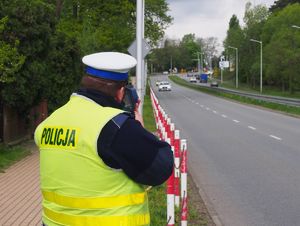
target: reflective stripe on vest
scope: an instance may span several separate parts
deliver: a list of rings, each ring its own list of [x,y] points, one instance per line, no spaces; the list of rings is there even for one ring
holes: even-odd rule
[[[81,226],[91,225],[94,226],[133,226],[148,225],[150,222],[150,217],[149,213],[132,215],[122,216],[81,216],[83,215],[78,216],[61,213],[53,211],[45,207],[43,207],[44,214],[49,218],[64,225]]]
[[[42,192],[44,199],[50,202],[52,202],[65,207],[74,208],[86,209],[109,208],[125,206],[128,206],[142,204],[145,202],[146,192],[126,195],[122,195],[111,197],[73,197],[65,196],[52,192],[43,190]]]

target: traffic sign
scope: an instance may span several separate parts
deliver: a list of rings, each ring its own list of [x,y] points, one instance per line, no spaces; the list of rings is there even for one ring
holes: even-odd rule
[[[151,46],[143,39],[142,40],[142,58],[145,58],[147,55],[151,50]],[[136,40],[134,40],[128,49],[128,51],[133,57],[137,58],[137,44]]]
[[[229,61],[219,61],[219,66],[221,69],[228,68],[229,68]]]

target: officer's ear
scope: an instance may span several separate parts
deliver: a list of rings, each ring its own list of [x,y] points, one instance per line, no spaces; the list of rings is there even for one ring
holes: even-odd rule
[[[117,102],[121,103],[124,97],[125,93],[125,88],[123,85],[119,90],[118,88],[115,98]]]

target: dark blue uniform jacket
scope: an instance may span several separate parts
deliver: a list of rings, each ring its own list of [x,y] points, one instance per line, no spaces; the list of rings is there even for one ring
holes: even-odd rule
[[[168,179],[172,172],[174,161],[172,151],[170,146],[168,143],[158,140],[154,135],[143,128],[139,121],[135,120],[133,115],[125,113],[115,117],[106,124],[102,130],[98,139],[98,153],[102,160],[110,167],[116,169],[121,169],[134,181],[141,184],[154,186],[159,185]],[[89,98],[104,107],[112,107],[122,109],[122,105],[117,102],[112,98],[94,90],[80,88],[77,92],[79,94]]]

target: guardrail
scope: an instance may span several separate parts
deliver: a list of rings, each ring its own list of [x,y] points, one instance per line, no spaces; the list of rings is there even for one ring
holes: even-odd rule
[[[295,106],[300,107],[300,99],[290,98],[281,97],[275,96],[271,96],[258,94],[248,93],[240,91],[233,90],[219,87],[220,88],[211,88],[214,89],[222,90],[222,92],[224,92],[238,95],[256,99],[259,100],[261,100],[269,102],[277,103],[291,106]]]
[[[258,100],[260,100],[268,102],[276,103],[285,105],[292,106],[300,107],[300,99],[294,98],[290,98],[275,96],[266,95],[251,93],[224,88],[220,87],[212,87],[205,85],[204,87],[216,90],[220,92],[228,93],[246,97]],[[197,85],[201,86],[202,85],[197,83]],[[177,76],[180,78],[183,78],[179,76]],[[184,79],[187,81],[189,80]]]

